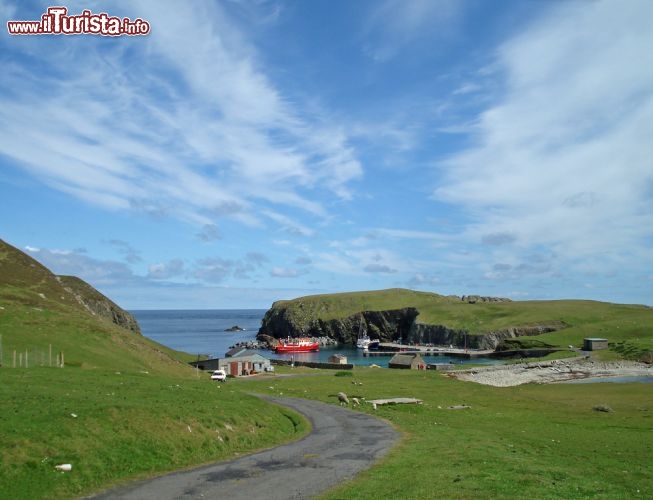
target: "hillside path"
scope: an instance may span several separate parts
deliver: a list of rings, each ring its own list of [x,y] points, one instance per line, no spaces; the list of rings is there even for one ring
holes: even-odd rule
[[[399,438],[398,432],[389,424],[372,416],[330,404],[305,399],[266,397],[271,402],[288,407],[304,415],[311,423],[313,429],[310,434],[301,440],[247,456],[191,470],[177,472],[105,492],[91,498],[107,500],[112,499],[164,500],[171,499],[228,498],[231,500],[259,498],[271,499],[309,499],[351,478],[361,471],[368,468],[388,451]]]

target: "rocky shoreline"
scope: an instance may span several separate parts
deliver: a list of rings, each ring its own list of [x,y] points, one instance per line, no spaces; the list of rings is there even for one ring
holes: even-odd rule
[[[449,372],[448,376],[467,381],[499,387],[515,386],[530,383],[550,383],[594,377],[647,376],[653,376],[653,366],[642,363],[627,361],[604,362],[583,358],[576,358],[551,361],[502,365]]]

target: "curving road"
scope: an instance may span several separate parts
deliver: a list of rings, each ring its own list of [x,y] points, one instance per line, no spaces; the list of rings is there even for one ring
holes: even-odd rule
[[[259,498],[272,499],[304,499],[313,497],[350,478],[370,466],[387,452],[400,436],[389,424],[369,415],[336,406],[309,400],[269,397],[268,401],[294,409],[309,419],[313,427],[312,432],[304,439],[251,455],[187,471],[178,472],[103,493],[92,498],[101,499],[165,500],[170,499],[229,498],[230,500]]]

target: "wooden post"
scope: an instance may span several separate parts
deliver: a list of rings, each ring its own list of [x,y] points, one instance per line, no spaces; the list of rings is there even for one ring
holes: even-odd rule
[[[64,366],[64,355],[63,351],[61,352],[60,353],[60,367],[63,368]]]
[[[21,351],[19,354],[19,367],[22,367],[22,357],[23,355]]]
[[[16,352],[14,349],[13,354],[13,368],[16,368]]]
[[[28,351],[26,348],[25,355],[25,368],[28,368]]]
[[[52,346],[53,345],[49,344],[49,365],[51,368],[52,364]]]

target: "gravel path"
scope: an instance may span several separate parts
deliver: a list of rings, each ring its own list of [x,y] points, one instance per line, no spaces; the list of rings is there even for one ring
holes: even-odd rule
[[[290,408],[306,416],[313,426],[312,432],[304,439],[265,451],[224,462],[187,471],[178,472],[106,492],[91,498],[102,499],[166,500],[171,499],[226,498],[231,500],[256,498],[275,499],[306,499],[317,495],[351,478],[361,471],[368,468],[388,451],[399,438],[399,434],[386,422],[363,413],[315,401],[289,398],[265,398],[270,401]]]

